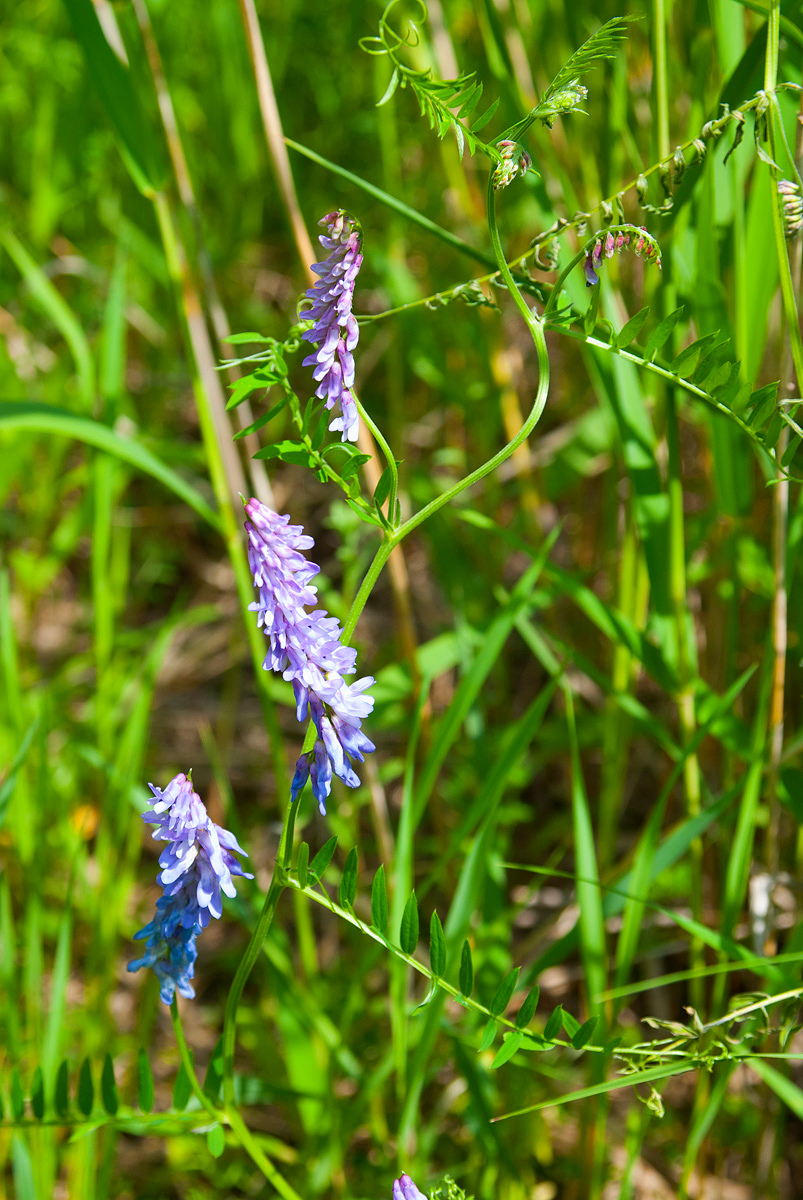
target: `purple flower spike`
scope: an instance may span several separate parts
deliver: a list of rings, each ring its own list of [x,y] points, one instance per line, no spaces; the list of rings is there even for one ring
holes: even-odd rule
[[[364,761],[364,755],[376,749],[361,729],[361,722],[373,709],[374,699],[364,693],[375,681],[368,676],[347,684],[344,677],[356,672],[356,650],[341,644],[342,630],[338,621],[321,608],[307,613],[307,608],[317,603],[317,589],[309,582],[320,570],[300,553],[314,544],[299,526],[289,525],[289,516],[280,516],[254,498],[246,503],[249,563],[260,598],[251,604],[270,642],[263,669],[277,671],[293,686],[298,720],[302,722],[311,716],[318,735],[313,752],[299,757],[291,786],[291,800],[297,799],[309,777],[320,811],[324,815],[334,773],[349,787],[358,788],[360,781],[349,760]]]
[[[306,294],[313,302],[306,315],[316,322],[302,337],[318,346],[317,350],[303,360],[303,365],[314,366],[313,377],[318,384],[316,396],[325,400],[327,409],[339,407],[341,415],[330,423],[329,430],[342,432],[341,440],[355,442],[358,436],[359,418],[352,392],[355,374],[353,351],[359,339],[359,327],[352,313],[354,286],[363,258],[360,252],[361,236],[357,222],[341,210],[327,214],[319,223],[328,230],[318,240],[330,253],[322,263],[312,264],[312,270],[321,278]]]
[[[399,1179],[395,1180],[393,1186],[393,1200],[427,1200],[427,1197],[421,1192],[411,1178],[403,1172]]]
[[[602,235],[596,236],[594,240],[586,245],[586,254],[583,265],[587,288],[599,283],[599,273],[605,259],[611,259],[615,253],[627,248],[631,248],[648,262],[653,262],[661,269],[661,257],[659,245],[646,228],[629,225],[611,227]]]
[[[160,982],[160,996],[164,1003],[170,1004],[176,991],[189,999],[195,995],[191,982],[196,956],[195,939],[212,917],[219,918],[222,913],[222,893],[233,898],[236,894],[232,876],[254,878],[243,870],[233,852],[245,855],[233,834],[212,822],[203,803],[193,789],[191,779],[180,772],[163,790],[149,783],[154,796],[152,811],[143,814],[143,821],[154,826],[153,838],[169,843],[159,857],[160,873],[156,879],[164,893],[157,901],[155,918],[134,936],[136,940],[145,940],[146,954],[127,965],[130,972],[151,966]]]

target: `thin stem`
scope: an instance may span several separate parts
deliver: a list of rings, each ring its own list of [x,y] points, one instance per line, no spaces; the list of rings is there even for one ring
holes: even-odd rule
[[[352,395],[359,414],[372,433],[381,448],[391,475],[391,482],[388,497],[388,518],[391,524],[395,524],[395,514],[398,489],[398,471],[395,458],[384,436],[379,428],[369,415],[352,388]]]
[[[300,1196],[276,1169],[273,1164],[267,1157],[250,1131],[236,1108],[227,1109],[227,1117],[232,1128],[243,1146],[256,1164],[275,1189],[281,1195],[287,1200],[303,1200]]]
[[[587,254],[585,246],[573,257],[569,263],[560,273],[551,291],[543,313],[543,318],[545,322],[548,317],[555,308],[563,284],[571,272]]]
[[[272,923],[281,894],[287,885],[286,872],[291,864],[297,804],[291,801],[287,807],[271,879],[260,916],[244,953],[239,963],[227,997],[224,1019],[223,1042],[223,1092],[227,1112],[230,1118],[235,1104],[233,1078],[237,1011],[246,982],[259,956]],[[308,752],[315,740],[315,726],[311,722],[305,737],[303,750]]]
[[[773,678],[769,722],[769,756],[768,789],[769,817],[766,840],[767,869],[772,873],[779,869],[781,811],[778,790],[784,731],[784,708],[788,635],[787,547],[789,504],[789,480],[777,472],[778,481],[773,493],[773,563],[774,585],[772,622],[773,662]],[[801,343],[797,305],[802,256],[800,238],[795,243],[791,265],[785,240],[775,171],[771,171],[773,222],[783,297],[786,334],[783,344],[779,397],[781,401],[794,394],[803,379]],[[771,156],[775,158],[775,122],[798,180],[803,149],[803,126],[798,117],[794,156],[787,143],[775,95],[768,122]],[[778,7],[775,3],[771,11],[765,72],[765,88],[774,88],[777,71],[777,43],[771,51],[769,41]],[[779,461],[788,443],[789,431],[787,427],[780,438],[776,454]]]
[[[189,1080],[192,1090],[202,1107],[214,1120],[219,1121],[223,1120],[223,1114],[219,1112],[209,1097],[204,1091],[197,1077],[192,1056],[188,1048],[178,1007],[178,996],[174,994],[170,1009],[171,1016],[181,1063]]]
[[[550,372],[542,319],[529,308],[512,275],[501,245],[496,219],[494,190],[489,177],[488,194],[488,223],[494,255],[501,274],[532,335],[535,344],[539,367],[539,381],[531,410],[524,424],[515,437],[481,466],[434,499],[395,530],[392,534],[387,531],[356,595],[344,626],[343,643],[347,642],[352,634],[375,583],[394,548],[411,532],[456,497],[495,470],[527,439],[543,413],[548,393]]]

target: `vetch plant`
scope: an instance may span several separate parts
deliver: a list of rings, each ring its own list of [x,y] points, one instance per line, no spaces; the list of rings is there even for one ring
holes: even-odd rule
[[[226,1188],[254,1192],[254,1167],[284,1199],[387,1192],[396,1200],[465,1200],[464,1188],[431,1168],[452,1153],[478,1196],[526,1200],[545,1183],[635,1197],[635,1168],[653,1119],[673,1119],[659,1089],[674,1076],[696,1073],[688,1136],[665,1170],[684,1198],[691,1195],[697,1150],[720,1118],[730,1123],[741,1076],[800,1114],[803,1098],[787,1066],[799,1021],[800,922],[788,897],[801,868],[799,736],[784,736],[787,642],[801,524],[795,458],[803,439],[795,408],[803,373],[798,307],[801,141],[788,144],[801,88],[778,83],[781,7],[768,6],[763,87],[735,106],[731,89],[757,69],[755,53],[728,65],[697,136],[672,149],[664,12],[654,9],[654,162],[624,181],[612,145],[638,160],[647,129],[614,130],[629,104],[627,72],[608,70],[606,124],[582,79],[620,54],[629,19],[614,16],[568,59],[536,101],[517,71],[527,56],[516,5],[476,26],[501,79],[506,127],[480,137],[499,111],[473,70],[440,80],[434,64],[450,57],[446,24],[428,47],[423,6],[388,5],[364,47],[382,72],[376,184],[309,150],[303,210],[324,215],[314,287],[259,309],[269,333],[228,334],[165,80],[144,3],[133,6],[163,117],[175,180],[132,137],[140,119],[125,55],[108,45],[91,0],[66,0],[87,51],[143,204],[151,203],[180,311],[206,460],[162,429],[146,440],[118,433],[117,411],[140,402],[126,394],[126,321],[157,344],[161,327],[125,296],[126,255],[152,263],[149,239],[125,217],[106,302],[97,374],[89,341],[50,278],[7,232],[0,239],[75,359],[82,414],[43,404],[0,406],[0,428],[67,433],[92,445],[91,539],[80,539],[79,516],[56,523],[47,562],[18,560],[31,590],[62,587],[69,541],[92,541],[93,660],[82,647],[59,685],[73,729],[76,687],[97,725],[97,747],[80,734],[52,777],[65,794],[88,768],[101,796],[70,822],[77,891],[102,871],[101,944],[71,956],[70,912],[45,970],[41,930],[55,884],[45,877],[20,927],[27,939],[22,1008],[15,1009],[20,938],[5,876],[0,876],[0,980],[8,997],[7,1053],[12,1065],[42,1051],[28,1082],[17,1066],[0,1083],[0,1126],[10,1128],[13,1180],[20,1197],[54,1194],[56,1168],[34,1180],[21,1132],[31,1123],[75,1125],[68,1175],[77,1193],[109,1195],[116,1133],[206,1136],[210,1158],[225,1156]],[[113,1059],[107,1057],[97,1100],[88,1050],[73,1090],[56,1028],[71,974],[112,963],[130,889],[138,762],[199,733],[220,795],[240,818],[242,776],[253,775],[255,881],[235,836],[212,821],[189,776],[177,773],[142,815],[160,846],[156,915],[135,935],[145,950],[127,969],[152,968],[171,1016],[180,1067],[170,1103],[155,1093],[148,1054],[166,1052],[152,981],[128,992],[147,997],[124,1037],[139,1040],[136,1105],[120,1105]],[[254,672],[243,668],[222,569],[198,575],[221,584],[215,603],[177,604],[143,661],[112,634],[126,606],[106,596],[108,579],[159,609],[171,584],[149,552],[131,572],[126,537],[151,524],[124,490],[132,470],[146,473],[193,509],[185,534],[208,557],[219,538],[229,556]],[[147,721],[173,632],[214,620],[232,647],[219,720]],[[38,729],[58,688],[51,688],[0,781],[0,850],[13,841],[25,870],[33,858],[44,749],[59,742]],[[256,15],[241,5],[277,178],[300,247],[304,227],[278,134]],[[230,898],[222,966],[192,1011],[203,1079],[183,1031],[178,997],[193,1000],[198,937],[221,913]],[[368,605],[374,628],[388,626],[377,586],[387,565],[405,655],[372,644],[370,675],[358,677],[355,638]],[[26,692],[16,679],[18,619],[0,566],[0,663],[12,722]],[[319,606],[312,538],[296,520],[332,530],[343,605]],[[426,147],[400,124],[409,96],[439,139],[449,186],[427,197]],[[684,1004],[688,1022],[650,1015],[653,964],[688,945],[688,966],[665,979],[666,1003]],[[539,1110],[557,1103],[578,1109],[573,1153],[557,1163]],[[0,321],[15,360],[45,377],[43,348],[29,354],[23,304]],[[228,407],[214,369],[207,325],[221,342],[257,348],[232,360]],[[624,249],[667,272],[626,271],[599,284],[602,265]],[[320,113],[330,112],[334,68],[328,61],[306,81]],[[351,209],[386,237],[363,244],[361,221],[318,191],[332,174]],[[757,512],[773,533],[764,546],[751,528],[753,474],[768,486]],[[745,671],[744,613],[769,648]],[[32,226],[44,244],[48,214],[36,169]],[[529,1117],[526,1154],[494,1124]],[[778,274],[785,332],[765,336]],[[729,61],[765,15],[749,14],[728,43]],[[686,440],[696,445],[693,503],[684,503]],[[356,392],[354,352],[364,329],[365,387]],[[51,110],[39,116],[36,154],[47,157]],[[417,605],[420,576],[434,582],[431,618]],[[695,406],[690,437],[682,441],[678,396]],[[286,698],[289,682],[305,740],[276,700]],[[606,1101],[617,1090],[630,1093],[637,1120]],[[758,980],[748,995],[727,987],[730,971]],[[750,120],[754,164],[734,156]],[[771,359],[780,377],[755,388],[751,378]],[[474,228],[483,169],[487,227]],[[716,218],[723,177],[733,225]],[[476,262],[477,279],[451,266],[454,253]],[[734,138],[724,162],[710,162],[726,131]],[[556,37],[539,48],[538,71],[555,56]],[[322,820],[299,801],[308,780]],[[550,435],[530,441],[549,403]],[[244,534],[230,498],[246,495]],[[104,1037],[114,1009],[97,995]],[[334,777],[353,792],[330,804]],[[178,457],[172,466],[158,456],[159,437]],[[767,885],[746,892],[756,862]],[[608,198],[582,193],[611,178]],[[556,973],[572,982],[550,1003]],[[586,119],[596,120],[594,139],[576,136]],[[60,250],[49,271],[76,267]],[[136,657],[125,688],[114,672]],[[775,900],[789,918],[769,929]],[[745,228],[760,253],[740,253]],[[97,1140],[103,1170],[88,1168]],[[231,441],[227,413],[243,418]],[[397,317],[407,340],[389,341]],[[399,551],[415,533],[406,568]],[[272,481],[252,468],[270,460]]]

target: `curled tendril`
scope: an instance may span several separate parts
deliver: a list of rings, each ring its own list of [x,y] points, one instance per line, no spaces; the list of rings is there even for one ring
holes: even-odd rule
[[[408,18],[407,30],[403,36],[389,24],[389,15],[401,0],[390,0],[378,23],[379,35],[360,38],[358,44],[365,52],[377,56],[392,54],[405,47],[415,48],[421,44],[421,35],[417,22],[426,20],[428,14],[423,0],[413,0],[417,13],[416,19]]]

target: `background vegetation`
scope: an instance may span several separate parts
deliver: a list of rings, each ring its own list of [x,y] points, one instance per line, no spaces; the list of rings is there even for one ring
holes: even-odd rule
[[[498,197],[506,256],[545,290],[557,279],[543,233],[563,218],[562,266],[611,215],[598,206],[663,160],[614,215],[648,227],[662,247],[663,272],[626,252],[603,265],[600,288],[587,290],[579,265],[564,282],[576,321],[548,331],[552,389],[535,436],[497,471],[415,531],[379,582],[357,629],[361,668],[378,678],[369,732],[379,746],[356,793],[338,787],[326,819],[304,797],[298,824],[314,855],[334,833],[339,844],[325,878],[336,901],[349,849],[360,848],[340,899],[368,924],[375,871],[385,869],[394,944],[410,888],[416,890],[424,949],[433,911],[444,923],[448,983],[467,992],[462,943],[469,941],[478,1005],[565,1044],[541,1049],[453,999],[326,905],[289,891],[244,994],[238,1030],[237,1096],[258,1144],[300,1196],[386,1197],[400,1166],[426,1191],[447,1172],[476,1199],[803,1196],[801,1041],[797,1031],[803,795],[799,729],[802,511],[796,473],[795,405],[776,403],[796,400],[798,244],[783,253],[772,161],[792,180],[798,93],[778,93],[780,119],[751,101],[766,84],[775,31],[761,3],[611,4],[546,0],[430,0],[420,42],[403,60],[442,79],[473,70],[499,108],[481,134],[491,142],[527,113],[569,55],[607,18],[635,16],[620,53],[588,76],[587,113],[533,126],[524,140],[537,168]],[[245,1],[95,0],[97,31],[80,0],[20,0],[1,22],[0,421],[0,773],[0,1192],[13,1197],[229,1197],[275,1193],[229,1129],[220,1137],[191,1093],[154,979],[124,969],[155,898],[156,852],[141,823],[146,787],[189,769],[214,818],[236,830],[257,875],[200,941],[196,1001],[181,1004],[187,1038],[211,1092],[226,994],[273,868],[291,764],[302,746],[288,687],[254,669],[262,639],[242,620],[241,521],[231,494],[256,494],[314,534],[323,603],[343,620],[378,542],[335,489],[298,464],[250,457],[259,446],[294,436],[286,410],[249,439],[230,441],[246,406],[224,414],[232,329],[285,340],[307,281],[303,232],[276,177],[278,147]],[[377,31],[378,5],[259,0],[256,8],[284,134],[313,153],[289,152],[303,223],[343,206],[363,223],[365,261],[357,284],[359,396],[400,460],[402,515],[418,510],[511,438],[529,409],[539,376],[531,336],[503,286],[442,294],[494,269],[485,219],[486,160],[431,132],[408,86],[379,108],[391,67],[358,45]],[[781,5],[778,80],[799,83],[803,22],[797,0]],[[672,1039],[677,1058],[644,1053],[656,1079],[622,1087],[623,1052],[652,1038]],[[646,325],[615,352],[614,331],[647,306]],[[299,396],[312,391],[299,354],[287,361]],[[725,104],[738,115],[693,147]],[[362,180],[415,210],[390,209]],[[576,1031],[595,1017],[591,1052]],[[254,416],[276,400],[251,392]],[[744,1019],[700,1028],[746,1006]]]

